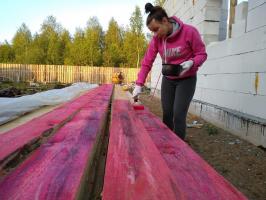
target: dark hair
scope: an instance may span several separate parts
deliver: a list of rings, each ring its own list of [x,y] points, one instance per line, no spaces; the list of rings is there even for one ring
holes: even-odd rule
[[[157,21],[161,22],[164,17],[166,17],[168,20],[168,16],[166,12],[162,7],[158,6],[154,6],[150,3],[146,3],[145,8],[145,13],[149,14],[146,21],[146,25],[148,26],[153,19],[157,20]]]

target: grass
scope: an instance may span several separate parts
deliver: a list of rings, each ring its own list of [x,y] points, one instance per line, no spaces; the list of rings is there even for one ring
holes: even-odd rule
[[[217,135],[218,133],[218,129],[214,126],[210,124],[205,124],[204,127],[208,134],[211,135]]]

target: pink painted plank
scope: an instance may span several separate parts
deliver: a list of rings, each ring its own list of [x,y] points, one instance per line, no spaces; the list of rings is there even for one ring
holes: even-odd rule
[[[141,111],[136,111],[138,117],[151,137],[154,143],[160,152],[168,167],[174,177],[174,183],[182,193],[183,195],[182,199],[213,200],[213,199],[236,200],[248,199],[220,175],[185,143],[180,139],[169,129],[163,124],[159,118],[146,109]]]
[[[43,133],[56,127],[61,124],[88,102],[88,99],[93,98],[97,98],[101,94],[105,87],[109,87],[105,85],[91,90],[85,94],[71,101],[52,111],[34,119],[5,133],[0,136],[0,163],[11,154],[15,152],[20,150],[24,146],[32,141],[41,137]],[[98,105],[94,104],[93,107]]]
[[[77,198],[82,190],[81,185],[85,178],[85,171],[87,170],[90,160],[90,155],[93,150],[95,142],[100,133],[101,127],[107,113],[109,101],[112,91],[112,85],[106,85],[100,93],[104,98],[99,98],[89,99],[88,103],[82,107],[81,111],[74,116],[74,118],[63,127],[53,136],[17,168],[7,176],[0,182],[0,194],[1,200],[22,199],[35,199],[44,200],[61,199],[68,200]]]
[[[115,100],[113,103],[110,130],[110,134],[107,159],[105,175],[104,179],[103,196],[103,200],[129,200],[150,199],[154,200],[158,199],[163,200],[178,199],[182,199],[182,192],[175,185],[173,177],[170,171],[158,150],[152,141],[149,135],[134,112],[131,104],[125,100]]]

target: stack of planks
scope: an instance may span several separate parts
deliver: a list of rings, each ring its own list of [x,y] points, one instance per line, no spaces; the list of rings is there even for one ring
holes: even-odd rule
[[[80,97],[50,112],[27,123],[5,133],[0,138],[0,157],[2,172],[15,157],[19,157],[26,147],[34,144],[37,140],[41,140],[41,146],[31,153],[20,165],[3,177],[0,183],[0,200],[13,199],[69,199],[86,198],[88,186],[85,182],[89,180],[89,176],[96,149],[100,141],[100,137],[103,133],[105,128],[113,87],[112,85],[103,85],[92,90]],[[48,138],[43,139],[48,132],[53,135]]]
[[[111,120],[109,128],[108,113],[113,89],[113,85],[104,85],[90,91],[82,96],[50,112],[3,134],[0,138],[0,165],[2,174],[6,173],[0,180],[0,200],[27,199],[51,200],[56,199],[93,199],[92,185],[95,178],[95,166],[99,159],[99,148],[103,146],[101,140],[108,127],[110,134],[105,171],[102,199],[107,200],[160,200],[196,200],[231,199],[243,200],[247,198],[221,176],[190,148],[186,143],[181,140],[161,122],[161,120],[146,109],[142,110],[134,110],[128,99],[115,92],[115,96],[120,96],[112,101]]]
[[[226,200],[230,199],[240,200],[247,198],[242,194],[212,168],[185,143],[163,124],[159,118],[155,116],[146,109],[137,111],[133,109],[131,104],[126,100],[117,99],[113,102],[110,129],[110,135],[103,192],[103,200],[134,200],[138,199],[165,200],[175,199],[182,200],[205,200],[222,199]]]

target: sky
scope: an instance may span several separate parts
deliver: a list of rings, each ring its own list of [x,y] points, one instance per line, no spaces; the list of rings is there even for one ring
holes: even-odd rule
[[[144,7],[147,2],[146,0],[0,0],[0,42],[2,43],[6,40],[10,42],[18,29],[24,22],[33,34],[40,31],[41,25],[48,16],[53,15],[59,23],[73,35],[75,32],[76,28],[80,28],[84,29],[89,18],[95,16],[97,17],[104,30],[107,30],[109,22],[113,16],[120,26],[124,26],[129,25],[129,20],[137,5],[140,7],[144,21],[146,18],[146,14],[144,14]]]

